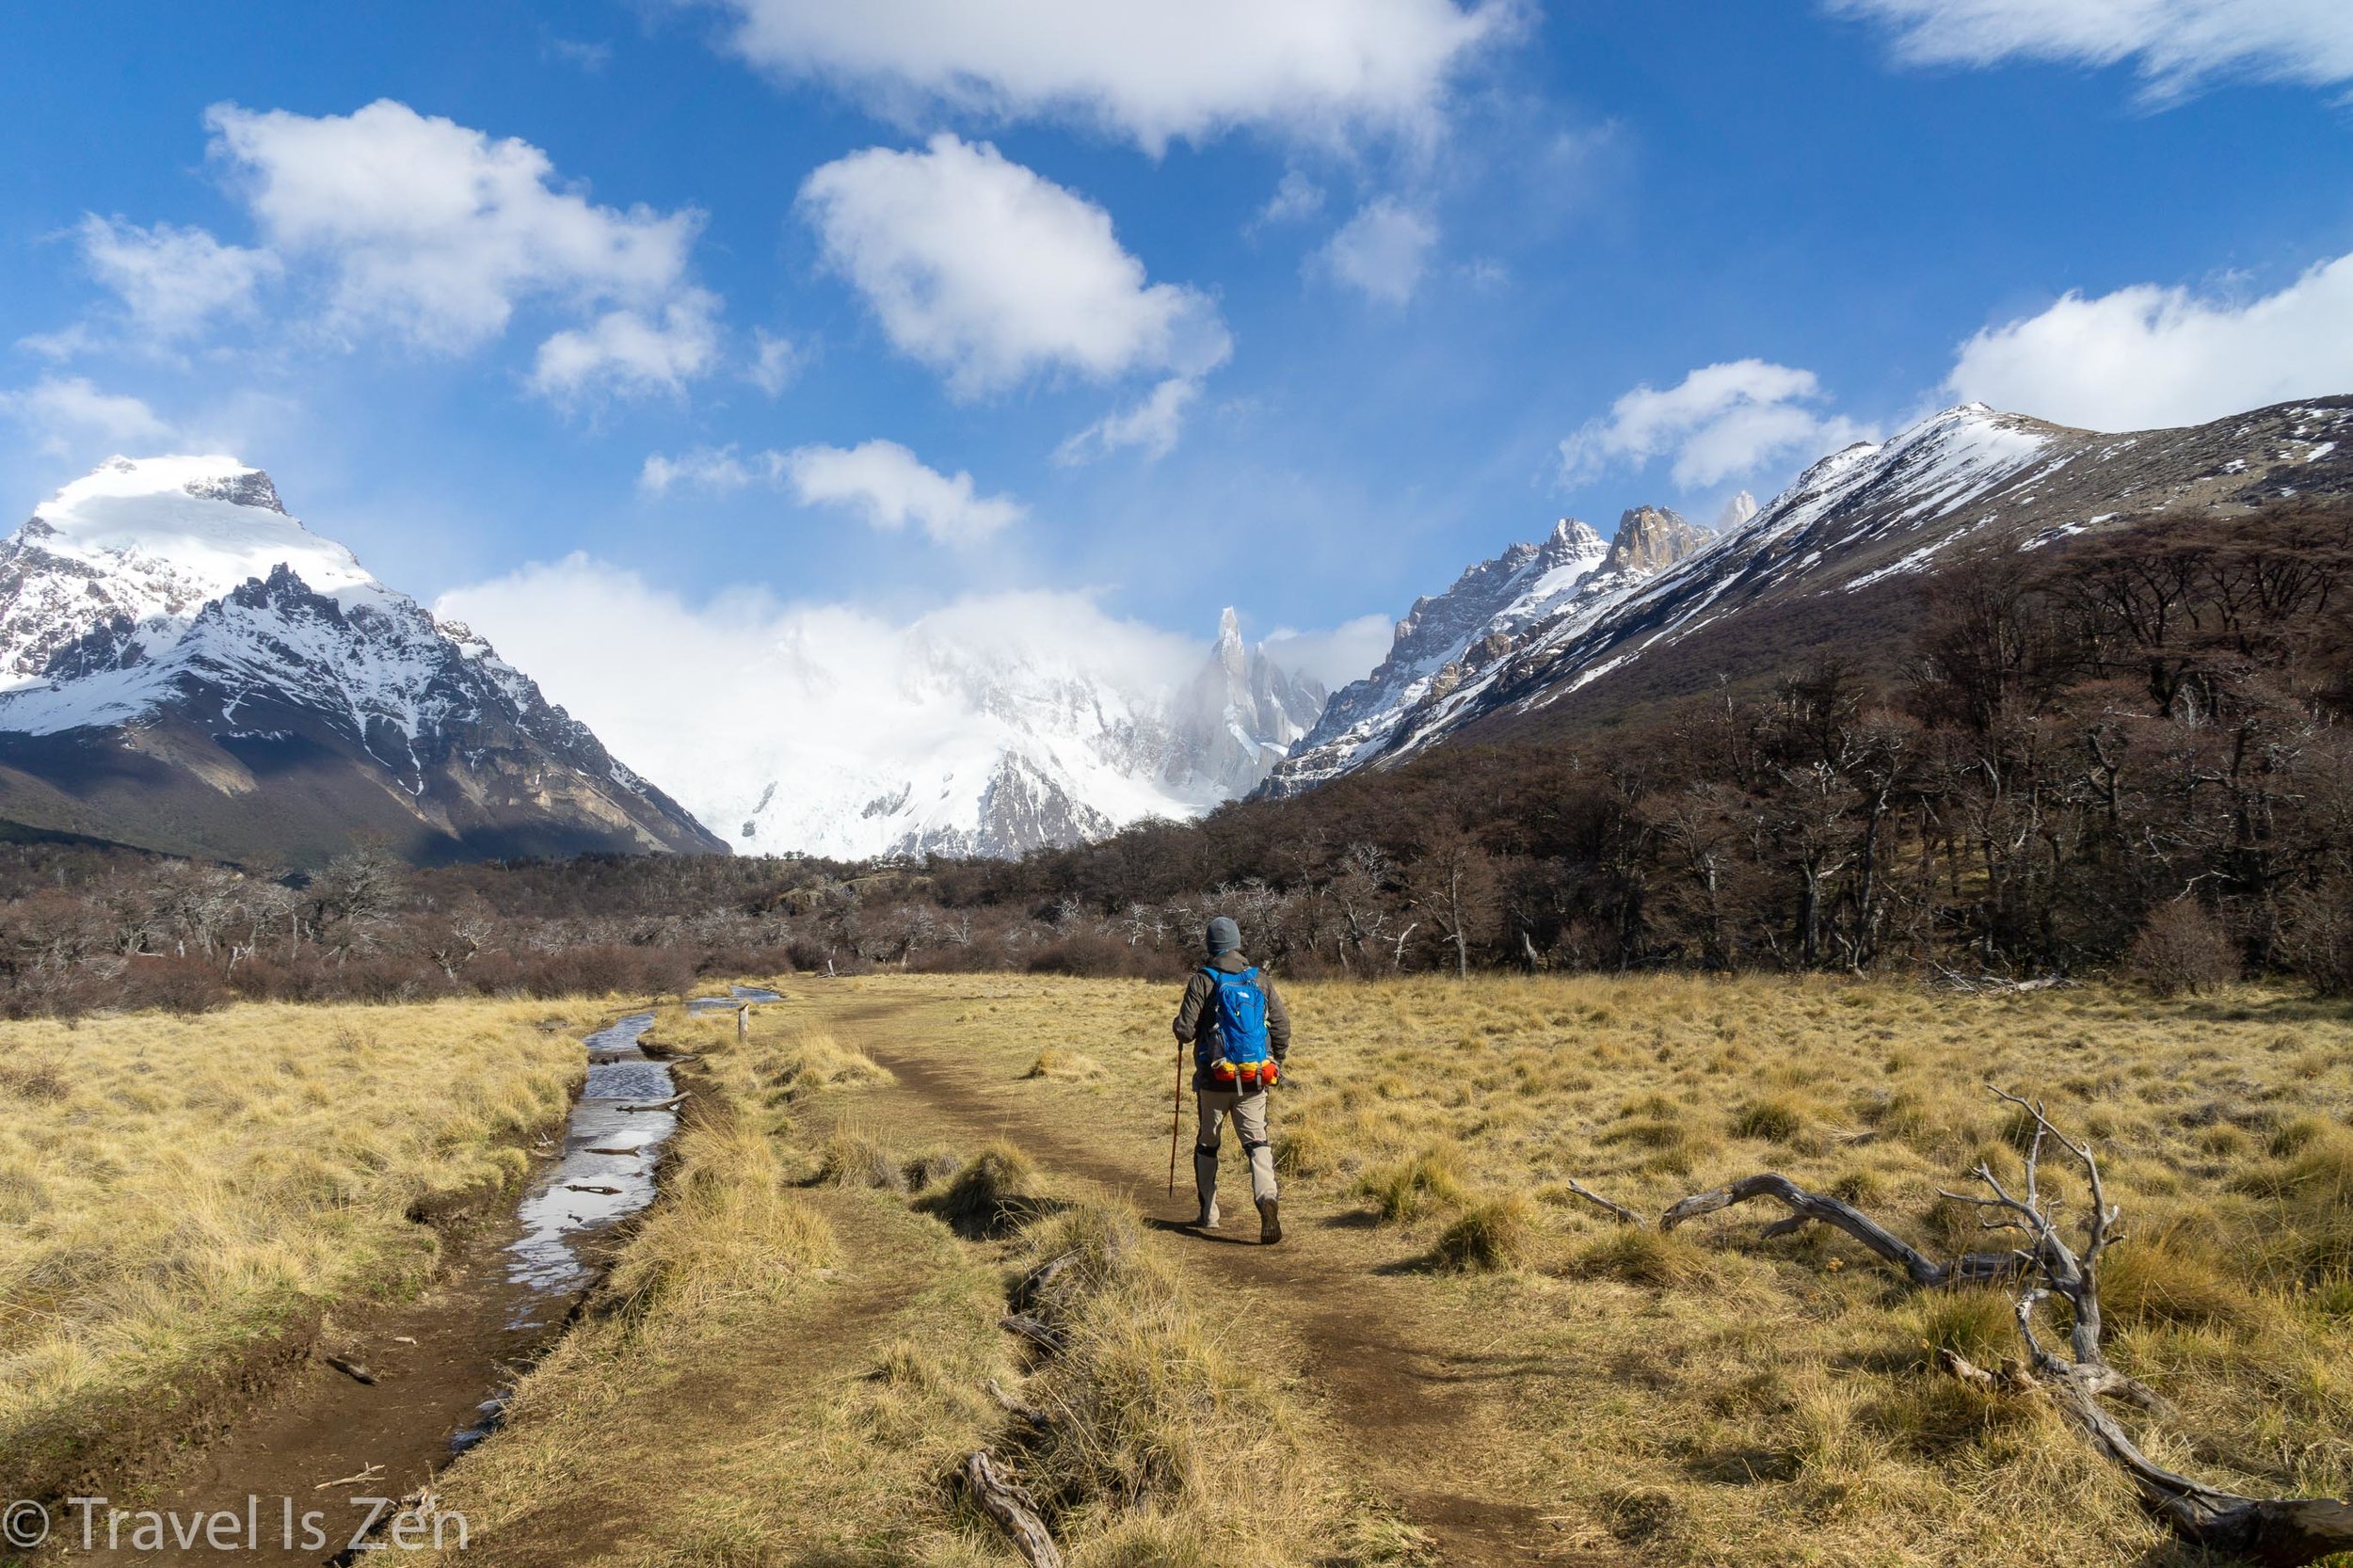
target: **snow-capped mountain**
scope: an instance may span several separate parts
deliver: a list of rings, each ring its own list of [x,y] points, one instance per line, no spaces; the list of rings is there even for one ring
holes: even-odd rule
[[[1335,694],[1315,728],[1268,776],[1263,792],[1274,795],[1293,793],[1386,756],[1456,704],[1462,692],[1476,687],[1540,629],[1591,622],[1655,575],[1710,544],[1715,536],[1671,511],[1646,505],[1625,511],[1610,542],[1577,519],[1562,519],[1542,544],[1515,544],[1498,557],[1473,565],[1442,595],[1419,599],[1397,628],[1390,651],[1372,674]]]
[[[1269,782],[1276,792],[1357,768],[1391,765],[1442,741],[1488,742],[1567,734],[1646,704],[1778,678],[1822,652],[1885,663],[1900,656],[1913,625],[1909,585],[1965,550],[1988,545],[2031,551],[2068,536],[2176,510],[2233,511],[2288,495],[2353,493],[2353,397],[2272,407],[2186,429],[2101,435],[1967,404],[1937,413],[1881,443],[1861,443],[1819,460],[1738,530],[1650,575],[1611,584],[1599,570],[1575,593],[1465,650],[1459,636],[1396,673],[1409,676],[1443,659],[1418,684],[1397,681],[1367,718],[1334,721],[1368,706],[1357,686],[1336,696],[1325,720]],[[1465,575],[1465,584],[1519,558],[1509,555]],[[1417,620],[1411,616],[1399,632],[1401,651]]]
[[[224,456],[116,458],[59,491],[0,546],[0,817],[166,850],[307,862],[342,849],[356,830],[376,831],[418,858],[591,849],[725,852],[716,840],[462,625],[445,624],[367,573],[349,551],[288,516],[268,475]]]
[[[680,798],[748,853],[802,853],[844,858],[937,854],[1007,856],[1100,838],[1144,817],[1189,818],[1254,789],[1316,719],[1325,694],[1243,642],[1234,612],[1225,611],[1209,658],[1190,680],[1172,680],[1157,662],[1112,658],[1044,628],[929,617],[882,648],[815,645],[771,650],[760,682],[791,691],[814,722],[774,731],[745,729],[698,746],[696,765],[674,781]]]

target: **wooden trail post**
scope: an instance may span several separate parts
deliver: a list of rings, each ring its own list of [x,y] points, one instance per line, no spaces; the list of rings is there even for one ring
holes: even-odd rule
[[[1183,1088],[1184,1043],[1180,1039],[1176,1044],[1176,1074],[1172,1104],[1172,1128],[1168,1179],[1168,1192],[1173,1198],[1176,1170],[1178,1141],[1180,1129]]]

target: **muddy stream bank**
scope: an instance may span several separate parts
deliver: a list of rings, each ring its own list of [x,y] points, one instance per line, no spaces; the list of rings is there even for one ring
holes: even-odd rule
[[[334,1559],[373,1518],[379,1535],[404,1499],[430,1487],[439,1472],[495,1431],[506,1393],[523,1370],[550,1350],[610,1261],[616,1228],[655,1197],[663,1153],[680,1124],[672,1066],[640,1047],[654,1013],[628,1014],[584,1038],[589,1069],[558,1140],[543,1139],[536,1166],[513,1209],[456,1229],[437,1278],[413,1301],[354,1305],[333,1313],[308,1360],[252,1410],[221,1423],[220,1434],[183,1433],[191,1452],[155,1481],[97,1502],[56,1508],[43,1562],[93,1559],[142,1563],[318,1563]],[[781,1000],[776,992],[737,986],[731,996],[694,999],[696,1012]],[[455,1544],[457,1526],[449,1520],[441,1539]]]

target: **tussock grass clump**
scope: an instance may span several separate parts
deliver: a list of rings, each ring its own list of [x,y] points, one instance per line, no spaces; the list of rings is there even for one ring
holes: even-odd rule
[[[1737,1109],[1729,1121],[1729,1130],[1734,1137],[1786,1144],[1798,1141],[1815,1116],[1814,1109],[1794,1096],[1775,1095],[1749,1100]]]
[[[1039,1172],[1031,1158],[1012,1143],[1000,1139],[984,1147],[972,1160],[961,1166],[939,1192],[921,1201],[924,1208],[953,1227],[975,1234],[993,1235],[1016,1226],[1034,1212],[1038,1205]]]
[[[1929,1350],[1948,1350],[1979,1366],[1993,1366],[2016,1346],[2013,1309],[2009,1296],[1992,1288],[1956,1288],[1922,1294],[1901,1310],[1898,1321],[1916,1332],[1920,1344]]]
[[[1413,1220],[1430,1209],[1460,1204],[1465,1193],[1459,1151],[1452,1144],[1435,1144],[1406,1160],[1378,1168],[1362,1178],[1357,1191],[1375,1201],[1383,1220],[1393,1223]]]
[[[1624,1226],[1583,1247],[1574,1256],[1569,1272],[1581,1276],[1611,1278],[1629,1284],[1663,1288],[1689,1286],[1703,1278],[1710,1270],[1711,1260],[1705,1252],[1681,1235]]]
[[[1519,1268],[1531,1261],[1542,1229],[1533,1202],[1525,1194],[1515,1192],[1474,1205],[1442,1233],[1433,1250],[1433,1260],[1441,1267],[1461,1271],[1497,1271]]]
[[[676,1155],[680,1172],[665,1200],[649,1209],[644,1225],[611,1280],[630,1317],[699,1312],[716,1301],[733,1297],[774,1298],[792,1289],[811,1269],[833,1261],[838,1252],[831,1226],[791,1188],[777,1144],[748,1124],[730,1119],[692,1128],[680,1135]]]
[[[860,1051],[839,1042],[831,1033],[808,1030],[791,1036],[763,1071],[779,1097],[790,1102],[818,1090],[869,1087],[890,1083],[893,1076]]]
[[[813,1180],[819,1185],[905,1192],[910,1182],[907,1169],[875,1134],[860,1127],[847,1124],[831,1131],[818,1149],[818,1167]]]
[[[1023,1077],[1026,1080],[1042,1079],[1068,1082],[1089,1081],[1103,1077],[1103,1068],[1094,1058],[1066,1048],[1050,1046],[1041,1049]]]

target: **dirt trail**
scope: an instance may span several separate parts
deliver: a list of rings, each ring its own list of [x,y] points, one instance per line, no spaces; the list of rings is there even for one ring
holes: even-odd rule
[[[1004,1096],[1004,1080],[926,1041],[915,1017],[920,1001],[863,1000],[825,1009],[828,1021],[898,1080],[880,1095],[942,1133],[971,1141],[1006,1135],[1042,1164],[1123,1192],[1158,1229],[1183,1232],[1179,1262],[1254,1294],[1256,1307],[1290,1323],[1308,1351],[1308,1374],[1322,1387],[1353,1449],[1350,1467],[1433,1538],[1449,1565],[1500,1565],[1545,1561],[1611,1561],[1571,1549],[1536,1506],[1496,1495],[1481,1482],[1513,1468],[1482,1408],[1509,1399],[1522,1368],[1517,1358],[1484,1355],[1460,1331],[1418,1336],[1407,1326],[1429,1318],[1427,1304],[1407,1300],[1416,1284],[1363,1242],[1359,1213],[1312,1199],[1285,1198],[1286,1241],[1260,1248],[1246,1196],[1227,1204],[1228,1230],[1205,1236],[1185,1226],[1193,1212],[1189,1162],[1179,1171],[1177,1198],[1167,1196],[1163,1169],[1147,1162],[1132,1140]],[[1245,1180],[1229,1146],[1223,1175],[1227,1186]]]

